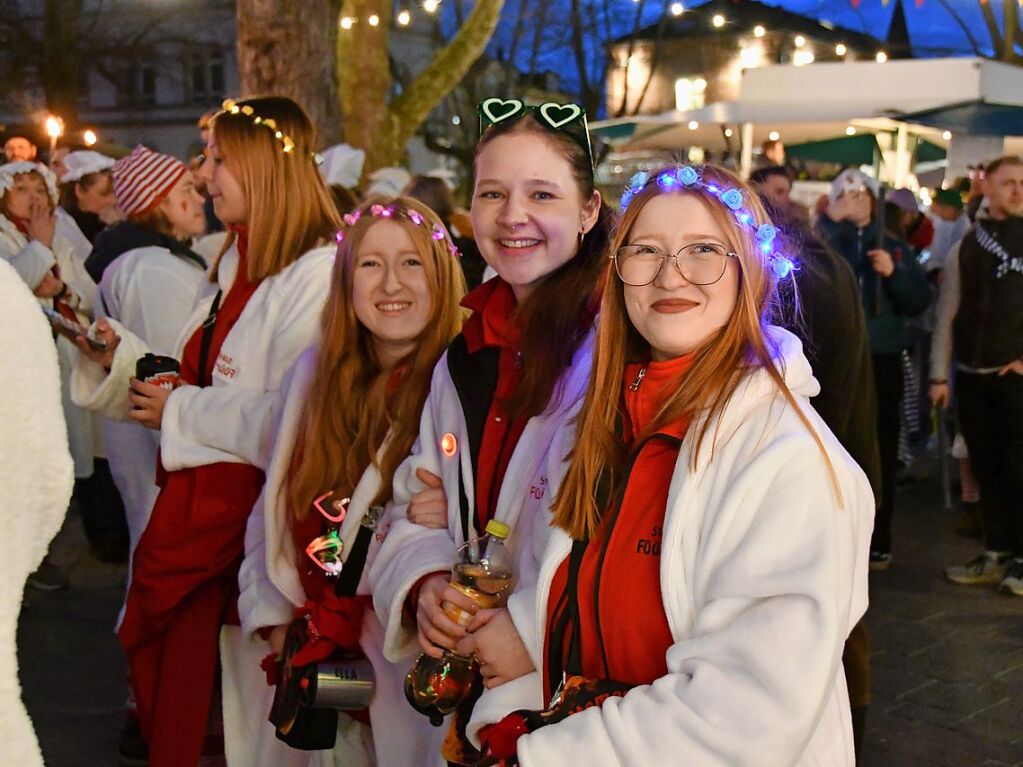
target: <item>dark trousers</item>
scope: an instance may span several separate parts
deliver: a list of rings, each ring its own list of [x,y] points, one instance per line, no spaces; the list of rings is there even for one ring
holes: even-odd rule
[[[85,534],[95,553],[104,561],[126,561],[128,552],[129,534],[126,519],[126,512],[121,497],[112,477],[107,459],[95,458],[93,476],[75,481],[75,497],[80,513]]]
[[[900,409],[904,383],[901,354],[876,354],[872,356],[877,404],[877,432],[881,474],[881,492],[870,547],[872,551],[891,552],[891,521],[894,510],[901,410]]]
[[[1023,556],[1023,376],[1011,373],[1001,376],[990,374],[975,374],[959,372],[956,376],[960,426],[968,448],[974,473],[980,486],[984,519],[986,548],[995,551],[1011,551],[1017,556]]]

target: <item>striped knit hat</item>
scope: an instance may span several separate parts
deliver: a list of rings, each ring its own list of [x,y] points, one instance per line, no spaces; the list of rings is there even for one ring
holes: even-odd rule
[[[115,197],[122,212],[128,217],[141,215],[149,211],[160,202],[187,171],[187,167],[179,160],[168,155],[158,153],[139,144],[131,154],[117,161],[112,168],[112,174]]]

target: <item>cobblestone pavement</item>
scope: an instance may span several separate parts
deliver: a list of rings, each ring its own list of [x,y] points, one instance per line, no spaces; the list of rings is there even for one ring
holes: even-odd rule
[[[942,580],[941,567],[970,559],[978,549],[978,543],[952,535],[950,517],[942,509],[936,480],[923,480],[901,488],[894,530],[896,559],[888,571],[872,574],[870,624],[873,646],[873,698],[861,767],[1023,767],[1023,601],[985,588],[957,587]],[[55,544],[54,558],[67,565],[74,585],[70,592],[44,594],[28,590],[19,633],[20,658],[26,703],[34,719],[48,767],[106,767],[117,764],[116,747],[126,692],[123,660],[111,629],[121,604],[125,567],[97,563],[87,552],[77,518],[71,517]]]

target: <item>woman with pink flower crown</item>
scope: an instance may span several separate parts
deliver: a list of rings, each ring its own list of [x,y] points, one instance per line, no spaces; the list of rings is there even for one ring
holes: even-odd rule
[[[868,481],[808,402],[820,390],[796,336],[771,324],[778,285],[797,265],[750,188],[720,166],[666,168],[634,178],[622,198],[624,213],[611,245],[592,370],[565,479],[552,502],[553,527],[535,585],[531,626],[520,625],[532,656],[541,658],[542,689],[522,690],[520,709],[478,730],[487,764],[620,766],[666,764],[776,767],[852,767],[854,760],[849,704],[841,662],[844,639],[867,607],[867,557],[874,504]]]
[[[274,446],[265,486],[247,525],[245,555],[240,571],[239,611],[243,633],[265,635],[273,655],[265,661],[279,687],[272,717],[280,737],[295,748],[291,764],[408,767],[437,763],[441,733],[405,703],[401,683],[414,655],[391,662],[383,657],[383,630],[371,604],[365,572],[388,531],[380,513],[391,496],[392,478],[416,439],[434,365],[463,323],[459,302],[466,291],[456,247],[438,217],[422,203],[405,197],[372,199],[344,216],[329,294],[321,322],[321,340],[301,355],[281,386],[279,410],[266,441]],[[347,711],[288,708],[286,688],[332,657],[371,663],[375,687],[366,707]],[[254,733],[268,715],[266,687],[239,691],[238,705],[248,708]],[[279,767],[279,760],[252,738],[235,755],[244,767]],[[444,518],[421,519],[423,526],[442,527]]]

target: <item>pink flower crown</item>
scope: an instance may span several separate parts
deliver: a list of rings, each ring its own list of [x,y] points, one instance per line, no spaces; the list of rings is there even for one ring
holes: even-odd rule
[[[346,228],[352,227],[364,216],[369,216],[390,219],[401,217],[416,225],[429,229],[432,239],[436,241],[446,240],[448,252],[454,257],[460,258],[460,252],[447,231],[442,225],[429,223],[425,217],[418,211],[411,208],[406,208],[396,205],[373,204],[367,208],[358,209],[350,213],[344,214],[342,218]],[[339,245],[345,240],[346,230],[341,228],[336,234],[336,240]]]

